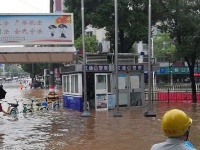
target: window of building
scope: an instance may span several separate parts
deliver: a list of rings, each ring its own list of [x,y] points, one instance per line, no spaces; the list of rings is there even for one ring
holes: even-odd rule
[[[67,76],[63,76],[63,80],[62,78],[63,83],[62,88],[63,86],[63,92],[68,92],[66,91],[67,89],[67,81],[66,83],[67,79],[66,81]]]
[[[91,31],[87,31],[86,34],[87,36],[91,37],[93,34],[93,32]]]
[[[147,49],[147,44],[143,44],[143,49],[142,47],[143,51],[147,51],[148,47]]]

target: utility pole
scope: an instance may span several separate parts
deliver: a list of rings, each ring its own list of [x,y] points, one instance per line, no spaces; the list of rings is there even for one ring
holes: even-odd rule
[[[114,2],[115,6],[115,74],[116,84],[115,82],[116,86],[115,88],[116,92],[115,91],[116,99],[116,104],[117,110],[118,111],[114,112],[113,116],[116,117],[122,117],[122,113],[120,112],[119,111],[119,93],[118,89],[119,91],[118,86],[118,4],[117,6],[118,1],[117,0],[114,1],[115,3]]]
[[[83,86],[84,84],[83,88],[84,92],[83,90],[84,96],[83,94],[84,98],[84,111],[81,115],[81,117],[89,117],[90,115],[90,114],[87,110],[87,84],[86,80],[87,82],[86,75],[86,58],[85,43],[85,30],[84,15],[84,0],[81,0],[81,7],[82,23],[82,39],[83,55]]]
[[[50,0],[50,13],[53,13],[54,9],[53,11],[54,1],[52,0]]]
[[[49,92],[53,92],[54,90],[54,83],[55,85],[54,80],[54,67],[53,63],[49,63],[49,74],[50,72],[49,81]],[[50,0],[50,13],[53,13],[54,9],[53,11],[54,1],[52,0]],[[53,47],[55,46],[53,45],[52,45]]]
[[[54,64],[53,63],[49,63],[50,76],[49,77],[49,92],[53,92],[54,90],[54,84],[55,86],[54,79]],[[50,0],[50,13],[53,13],[54,9],[53,11],[54,4],[54,1],[52,0]],[[54,47],[54,45],[50,45],[53,47]]]
[[[55,84],[54,79],[55,81],[54,76],[54,65],[53,63],[49,63],[49,74],[50,72],[49,79],[49,91],[47,99],[47,102],[51,102],[57,100],[58,97],[56,93],[55,92],[54,86]],[[54,0],[50,0],[50,13],[54,13],[54,8],[53,10],[54,6]],[[54,45],[49,45],[50,47],[54,47]]]
[[[32,73],[31,74],[32,84],[32,86],[35,81],[35,76],[34,63],[32,63]]]
[[[149,0],[148,18],[148,102],[149,100],[148,109],[149,110],[144,113],[145,118],[146,117],[156,117],[156,115],[153,111],[153,106],[152,95],[151,97],[152,93],[152,83],[153,85],[152,80],[152,67],[151,69],[152,63],[152,56],[151,41],[151,0]]]

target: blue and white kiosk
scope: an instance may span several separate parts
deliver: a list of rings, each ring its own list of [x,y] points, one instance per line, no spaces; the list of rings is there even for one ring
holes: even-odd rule
[[[96,111],[114,109],[116,104],[115,99],[115,82],[116,76],[114,72],[114,64],[109,64],[104,62],[102,63],[95,63],[97,64],[87,63],[86,65],[87,95],[88,101],[90,108],[94,108]],[[131,107],[134,106],[144,106],[144,72],[143,65],[132,64],[129,62],[119,62],[118,71],[118,80],[119,102],[119,106]],[[63,99],[63,105],[64,107],[80,111],[83,111],[83,86],[83,64],[74,64],[61,68],[62,79]],[[98,60],[95,61],[98,62]]]

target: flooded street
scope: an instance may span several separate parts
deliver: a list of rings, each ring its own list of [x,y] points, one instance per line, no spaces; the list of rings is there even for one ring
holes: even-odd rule
[[[95,112],[94,110],[90,110],[91,116],[87,118],[81,117],[82,112],[61,108],[54,110],[45,110],[35,111],[27,114],[19,113],[16,118],[6,115],[0,114],[0,149],[3,150],[124,150],[122,149],[131,150],[138,150],[136,149],[146,150],[150,149],[151,145],[164,140],[165,138],[161,132],[160,124],[163,113],[170,108],[179,108],[185,111],[193,120],[190,136],[191,142],[195,145],[197,149],[200,149],[200,103],[192,104],[187,101],[186,102],[176,103],[169,103],[164,102],[160,103],[155,103],[154,107],[157,117],[155,118],[148,118],[144,117],[144,113],[147,109],[147,107],[139,108],[133,108],[129,109],[125,108],[119,108],[122,113],[122,117],[113,117],[114,110]],[[31,98],[29,97],[42,98],[48,94],[48,90],[38,89],[26,89],[20,90],[17,84],[9,83],[5,83],[4,88],[7,92],[6,99],[23,98]],[[61,95],[61,90],[57,88],[57,93]]]

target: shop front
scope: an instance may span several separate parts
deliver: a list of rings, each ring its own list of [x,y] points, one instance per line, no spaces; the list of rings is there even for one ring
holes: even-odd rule
[[[171,85],[173,85],[175,83],[189,83],[190,81],[189,72],[189,68],[186,66],[182,67],[182,66],[180,67],[173,66],[169,67],[160,67],[160,69],[155,72],[156,77],[156,81],[157,85],[161,84],[168,83]],[[200,81],[200,67],[194,67],[194,76],[197,83],[199,83]]]

